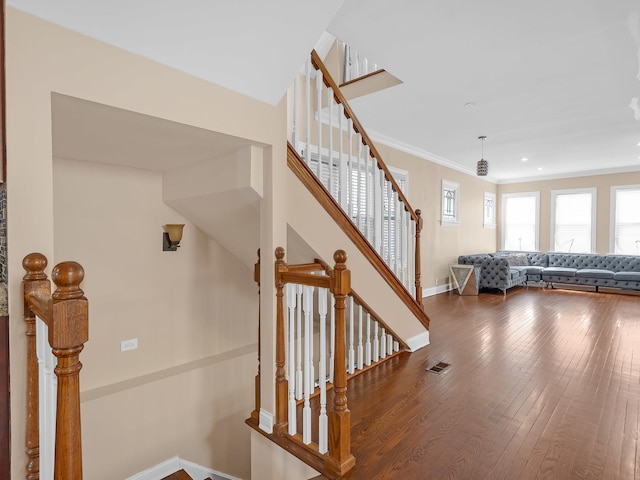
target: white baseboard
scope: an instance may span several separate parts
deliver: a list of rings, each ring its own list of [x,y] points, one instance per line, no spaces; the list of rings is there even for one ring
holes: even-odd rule
[[[274,415],[271,413],[261,408],[259,414],[259,428],[269,434],[273,434]]]
[[[431,296],[442,293],[444,293],[453,289],[452,284],[448,283],[449,284],[440,285],[432,287],[422,289],[422,294],[423,298]]]
[[[237,477],[232,476],[227,474],[204,467],[176,456],[144,471],[127,478],[127,480],[159,480],[171,474],[183,469],[194,479],[200,479],[207,478],[215,480],[242,480]]]
[[[424,332],[419,334],[412,337],[408,338],[406,342],[410,352],[414,352],[423,347],[427,346],[430,342],[429,331]]]

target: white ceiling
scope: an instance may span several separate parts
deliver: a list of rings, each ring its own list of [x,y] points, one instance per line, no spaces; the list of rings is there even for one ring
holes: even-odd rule
[[[640,170],[640,106],[631,108],[640,96],[640,0],[539,0],[535,3],[500,0],[443,2],[432,0],[325,0],[312,2],[295,0],[246,0],[230,2],[206,0],[89,2],[81,0],[8,0],[9,5],[272,104],[278,102],[308,53],[325,30],[342,39],[402,80],[404,84],[352,101],[353,108],[369,133],[472,173],[480,156],[479,135],[486,135],[485,156],[490,166],[490,179],[501,182],[599,172]]]

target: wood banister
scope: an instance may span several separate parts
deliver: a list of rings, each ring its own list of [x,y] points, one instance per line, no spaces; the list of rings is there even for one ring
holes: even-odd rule
[[[416,301],[423,310],[424,308],[422,301],[421,272],[421,258],[420,249],[421,233],[423,225],[423,220],[421,214],[421,210],[417,208],[416,213],[417,220],[416,223],[416,229],[415,240],[416,244],[415,255],[415,273]]]
[[[384,162],[381,156],[354,113],[340,89],[333,79],[331,75],[315,50],[311,51],[311,60],[314,67],[322,72],[324,84],[332,89],[334,98],[338,104],[342,104],[345,111],[345,115],[353,121],[354,128],[362,137],[362,142],[369,147],[370,156],[375,159],[379,168],[384,171],[385,177],[392,185],[393,188],[397,193],[405,208],[410,214],[414,221],[418,221],[416,214]]]
[[[425,314],[421,301],[421,288],[416,290],[415,294],[409,292],[362,233],[353,223],[332,195],[328,193],[325,187],[300,156],[292,145],[288,142],[287,151],[288,166],[314,197],[329,214],[342,230],[365,256],[371,264],[398,296],[408,307],[416,317],[425,327],[429,328],[429,317]],[[416,247],[416,279],[420,271],[419,258],[419,238],[417,238]],[[422,224],[421,216],[417,216],[419,220],[416,224],[416,233]],[[326,270],[326,264],[320,263]]]
[[[27,371],[26,398],[26,435],[25,442],[27,458],[26,475],[26,480],[39,480],[39,399],[38,395],[39,381],[36,339],[36,316],[30,307],[27,298],[32,297],[37,294],[50,295],[50,284],[44,271],[48,263],[46,257],[39,253],[32,253],[24,258],[22,263],[26,273],[23,278],[24,310],[24,319],[26,326]]]
[[[39,479],[38,410],[38,373],[35,338],[35,325],[36,315],[48,324],[49,330],[48,341],[53,354],[58,360],[54,371],[57,378],[57,398],[54,474],[54,480],[82,480],[82,453],[79,374],[82,367],[79,356],[88,340],[88,302],[80,288],[84,275],[83,267],[76,262],[62,262],[52,270],[52,279],[58,288],[49,297],[50,285],[44,272],[48,262],[43,254],[33,253],[24,258],[23,265],[27,273],[24,277],[24,317],[27,324],[27,339],[28,343],[27,360],[27,453],[29,460],[27,471],[27,480]]]
[[[330,273],[331,283],[330,289],[335,299],[334,386],[333,390],[334,394],[333,409],[329,413],[329,430],[328,441],[329,457],[328,462],[334,470],[342,475],[352,469],[355,464],[355,459],[350,451],[350,430],[351,426],[350,415],[347,405],[346,341],[345,332],[345,318],[346,298],[351,290],[351,273],[346,267],[347,256],[343,250],[339,250],[334,253],[335,267]]]
[[[274,428],[275,432],[281,434],[286,432],[288,422],[287,411],[288,389],[288,382],[285,375],[285,346],[284,291],[284,282],[281,275],[286,271],[286,265],[284,261],[284,257],[285,253],[283,247],[277,247],[275,251],[276,260],[275,265],[276,305],[276,402],[275,423]]]
[[[258,337],[257,375],[255,376],[254,391],[254,409],[251,414],[251,416],[257,423],[259,420],[259,416],[261,405],[261,388],[260,384],[261,374],[261,321],[260,305],[261,303],[260,296],[260,249],[257,249],[257,255],[258,259],[254,267],[254,280],[257,284],[258,288]]]

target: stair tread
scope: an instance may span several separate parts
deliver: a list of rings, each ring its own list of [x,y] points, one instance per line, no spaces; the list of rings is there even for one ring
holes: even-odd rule
[[[187,472],[183,469],[180,470],[167,476],[160,480],[193,480]]]

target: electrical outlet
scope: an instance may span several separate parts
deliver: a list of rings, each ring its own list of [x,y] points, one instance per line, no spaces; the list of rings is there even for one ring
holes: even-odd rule
[[[130,339],[121,341],[121,352],[127,351],[134,350],[138,348],[138,339],[136,338],[132,338],[134,339]]]

